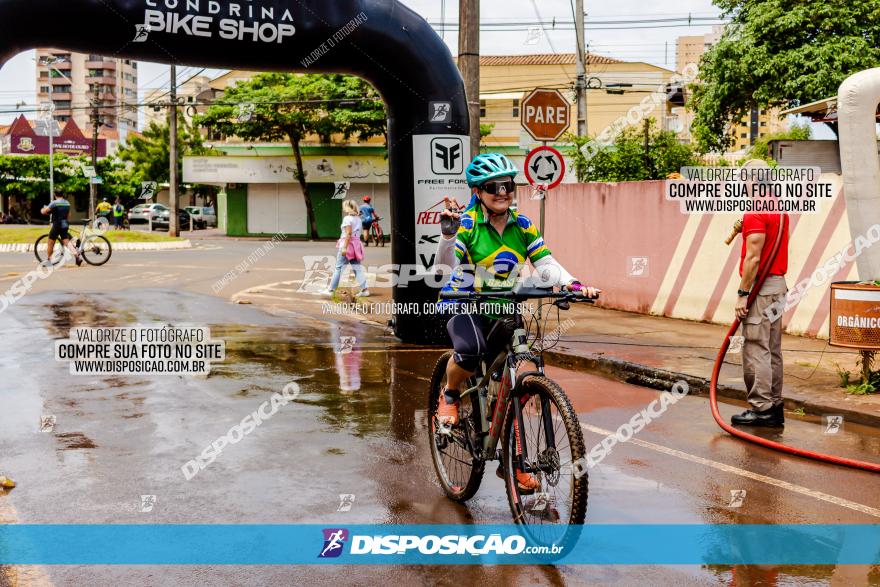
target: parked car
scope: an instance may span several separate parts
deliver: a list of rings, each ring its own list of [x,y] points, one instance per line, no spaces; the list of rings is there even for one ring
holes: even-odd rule
[[[151,215],[156,216],[164,210],[169,210],[167,207],[161,204],[153,203],[155,204],[138,204],[128,211],[129,224],[142,223],[147,223],[149,220]]]
[[[185,208],[195,219],[206,222],[206,226],[217,226],[217,217],[215,207],[206,207],[190,206]]]
[[[199,220],[195,218],[186,210],[182,209],[178,209],[178,222],[180,230],[190,230],[190,222],[192,219],[192,230],[203,229],[208,227],[204,220]],[[170,209],[166,208],[153,217],[153,228],[163,228],[168,229],[170,222]]]

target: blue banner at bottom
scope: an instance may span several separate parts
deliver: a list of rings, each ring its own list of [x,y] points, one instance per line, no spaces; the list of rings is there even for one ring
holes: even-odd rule
[[[880,525],[604,525],[527,527],[511,525],[168,525],[0,525],[0,565],[241,565],[386,564],[403,565],[472,564],[679,565],[727,564],[800,565],[880,564]]]

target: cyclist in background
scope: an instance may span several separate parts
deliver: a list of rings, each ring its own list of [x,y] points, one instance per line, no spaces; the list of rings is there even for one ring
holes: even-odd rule
[[[375,209],[371,205],[371,196],[363,196],[363,203],[359,208],[359,212],[362,224],[362,238],[365,242],[369,242],[369,235],[372,224],[376,219]]]
[[[103,198],[101,202],[96,206],[96,216],[101,217],[108,218],[112,209],[112,205],[108,202],[107,198]]]
[[[454,272],[442,291],[510,291],[526,260],[530,261],[537,272],[538,282],[545,286],[560,286],[569,291],[579,292],[591,298],[598,297],[600,290],[582,285],[554,259],[533,222],[525,216],[510,209],[515,189],[514,177],[519,173],[510,160],[502,154],[480,154],[466,169],[467,182],[472,191],[471,204],[462,212],[447,207],[441,214],[441,237],[435,268],[452,267]],[[453,426],[458,423],[460,387],[476,370],[481,357],[490,350],[500,350],[512,334],[509,318],[498,315],[465,313],[453,316],[446,325],[453,344],[454,352],[447,366],[447,385],[441,392],[437,415],[441,424]],[[516,477],[521,490],[532,490],[539,485],[531,474],[517,472]],[[443,300],[440,305],[456,305],[455,301]]]
[[[112,209],[114,222],[114,226],[115,230],[124,230],[124,225],[125,207],[121,204],[121,199],[117,197],[114,205]]]
[[[71,237],[69,230],[69,216],[71,204],[63,196],[60,192],[56,192],[54,196],[55,199],[48,205],[41,209],[42,214],[50,216],[51,227],[49,232],[47,256],[46,263],[51,265],[51,261],[54,250],[55,242],[60,239],[63,247],[68,247],[73,253],[75,257],[77,266],[82,265],[82,258],[77,250],[69,245]]]

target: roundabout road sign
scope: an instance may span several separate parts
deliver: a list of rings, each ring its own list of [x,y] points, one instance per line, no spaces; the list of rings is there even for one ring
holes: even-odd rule
[[[565,173],[565,162],[561,153],[557,150],[551,147],[545,146],[534,148],[528,155],[525,162],[525,174],[528,181],[533,186],[543,184],[549,189],[555,188],[561,183]]]

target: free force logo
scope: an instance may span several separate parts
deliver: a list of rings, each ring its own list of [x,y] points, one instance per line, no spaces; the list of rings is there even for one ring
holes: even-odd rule
[[[318,558],[334,558],[338,557],[342,554],[344,545],[349,537],[349,530],[342,528],[331,528],[322,530],[324,538],[323,546]]]
[[[438,175],[458,175],[463,173],[463,141],[458,138],[436,138],[431,141],[431,163],[432,171]]]
[[[468,201],[470,193],[464,171],[466,165],[470,158],[470,146],[469,137],[454,134],[413,135],[413,187],[415,234],[415,255],[418,261],[417,276],[435,275],[432,270],[438,246],[440,214],[444,208],[444,198],[450,198],[459,201]]]

